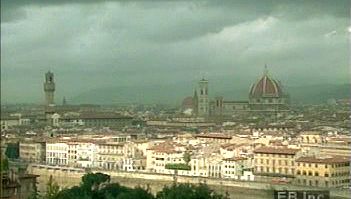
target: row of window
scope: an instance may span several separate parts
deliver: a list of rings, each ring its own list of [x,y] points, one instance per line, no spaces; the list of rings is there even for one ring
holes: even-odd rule
[[[305,167],[305,166],[309,167],[313,167],[313,166],[317,168],[319,164],[320,165],[324,165],[325,168],[331,167],[333,168],[346,167],[350,166],[350,163],[349,162],[345,163],[333,164],[325,164],[309,163],[299,163],[298,161],[297,165],[299,166],[301,165]]]
[[[327,187],[331,185],[333,186],[342,185],[340,184],[350,183],[350,179],[337,180],[333,181],[324,181],[324,184],[323,181],[316,180],[312,181],[314,180],[310,180],[302,179],[304,180],[299,179],[298,178],[297,183],[302,185],[317,186],[323,186]]]
[[[258,172],[265,172],[269,173],[270,172],[277,173],[281,173],[288,174],[289,173],[289,169],[287,168],[279,168],[263,167],[255,167],[255,170]],[[291,169],[291,173],[294,173],[294,169]]]
[[[290,158],[294,155],[280,154],[270,154],[256,153],[255,155],[259,157],[261,156],[262,157],[275,157],[286,158]]]
[[[281,165],[285,166],[284,165],[288,166],[289,161],[287,160],[279,160],[277,161],[273,159],[274,160],[269,159],[263,160],[265,159],[255,159],[255,163],[257,164],[258,163],[264,164],[264,161],[267,165],[268,164],[272,163],[273,165],[277,163],[279,164],[277,165]],[[294,161],[290,161],[290,165],[293,166],[294,166]]]

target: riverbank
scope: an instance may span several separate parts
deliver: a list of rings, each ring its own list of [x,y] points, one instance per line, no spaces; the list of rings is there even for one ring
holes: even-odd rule
[[[183,176],[177,176],[161,174],[149,173],[142,173],[118,171],[92,170],[92,172],[101,172],[111,176],[111,181],[120,183],[122,185],[129,187],[134,187],[139,186],[145,188],[149,187],[152,193],[160,191],[163,187],[175,182],[180,183],[191,183],[195,184],[200,183],[205,183],[215,190],[216,192],[225,194],[227,191],[232,199],[240,198],[251,199],[255,199],[260,198],[265,199],[269,199],[273,198],[272,190],[276,189],[277,190],[306,190],[306,187],[290,185],[274,185],[262,182],[248,181],[236,181],[227,179],[207,178]],[[47,181],[50,176],[62,187],[71,187],[79,184],[82,176],[86,173],[84,169],[61,167],[55,167],[44,165],[29,165],[27,169],[29,173],[39,175],[38,182],[38,190],[41,192],[45,192]],[[337,190],[330,190],[333,199],[344,199],[349,198],[350,192],[346,190],[345,191]],[[309,190],[319,190],[321,189],[310,187]]]

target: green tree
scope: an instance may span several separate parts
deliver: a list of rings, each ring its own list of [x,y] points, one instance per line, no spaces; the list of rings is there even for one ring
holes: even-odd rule
[[[163,190],[157,193],[157,199],[225,199],[225,197],[219,194],[218,194],[212,190],[205,184],[196,185],[184,184],[174,184],[170,187],[164,187]]]
[[[69,189],[64,189],[59,192],[55,197],[54,199],[92,199],[92,197],[87,195],[82,189],[81,187],[75,186]]]
[[[87,173],[89,174],[85,174],[82,178],[82,181],[80,186],[84,192],[85,192],[89,195],[90,195],[95,191],[99,190],[100,185],[104,183],[109,183],[110,181],[110,176],[102,173]]]
[[[9,167],[8,159],[6,158],[2,159],[1,159],[0,165],[1,163],[0,167],[2,173],[2,171],[6,171],[10,168]]]
[[[46,187],[46,193],[44,197],[46,198],[44,199],[55,199],[58,194],[60,190],[60,187],[58,185],[53,179],[52,175],[50,175],[49,180]]]
[[[146,190],[139,187],[133,188],[126,192],[122,192],[121,195],[120,193],[116,199],[154,199],[154,197],[151,193]]]
[[[183,159],[187,165],[188,165],[191,160],[191,154],[189,152],[185,152],[183,156]]]
[[[8,158],[13,159],[18,159],[19,157],[19,144],[18,142],[16,143],[8,143],[6,149],[5,154]]]

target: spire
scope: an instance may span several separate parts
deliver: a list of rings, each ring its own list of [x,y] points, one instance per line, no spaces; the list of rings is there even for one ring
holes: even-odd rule
[[[264,75],[267,75],[268,73],[268,69],[267,64],[265,64],[264,71]]]
[[[67,105],[67,102],[65,97],[64,95],[62,105]]]

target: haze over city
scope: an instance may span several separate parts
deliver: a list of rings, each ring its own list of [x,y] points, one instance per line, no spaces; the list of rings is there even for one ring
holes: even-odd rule
[[[151,103],[180,103],[184,96],[192,95],[194,84],[203,76],[209,79],[210,96],[220,95],[234,99],[246,99],[249,88],[254,81],[261,76],[266,63],[271,75],[279,79],[285,87],[299,95],[302,87],[307,93],[316,88],[321,95],[328,90],[340,90],[341,95],[349,95],[345,91],[349,90],[349,47],[348,38],[350,34],[349,15],[349,0],[331,1],[182,1],[102,1],[98,0],[66,1],[31,1],[3,0],[1,4],[1,95],[2,103],[43,103],[43,74],[49,70],[55,73],[57,98],[55,102],[60,103],[64,95],[70,103],[123,103],[128,102]]]

